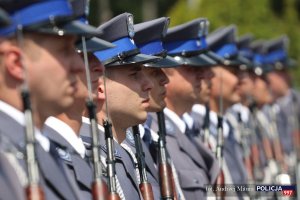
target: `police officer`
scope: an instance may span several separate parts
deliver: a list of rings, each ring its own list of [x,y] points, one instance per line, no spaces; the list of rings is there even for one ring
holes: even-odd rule
[[[75,42],[78,35],[90,36],[96,33],[94,29],[79,22],[73,20],[73,12],[68,2],[63,0],[56,1],[23,1],[16,4],[13,2],[7,2],[0,6],[7,11],[12,19],[11,25],[6,28],[1,28],[1,34],[8,37],[1,42],[0,48],[3,52],[1,68],[1,113],[1,135],[7,138],[9,145],[4,145],[4,152],[8,153],[6,158],[11,158],[10,163],[15,170],[18,178],[14,180],[16,185],[24,188],[27,184],[27,176],[24,159],[25,147],[25,139],[24,128],[25,124],[22,101],[20,94],[19,88],[23,85],[27,86],[30,92],[33,111],[33,119],[35,128],[36,148],[36,156],[39,169],[40,179],[40,183],[47,199],[79,199],[78,188],[68,178],[68,174],[65,170],[64,165],[56,158],[57,154],[52,151],[52,143],[41,134],[40,130],[44,122],[48,116],[58,114],[68,108],[74,101],[74,93],[77,82],[74,78],[77,74],[83,70],[83,64],[82,60],[75,50]]]
[[[210,128],[215,138],[217,135],[217,116],[222,117],[230,106],[240,101],[240,97],[237,91],[238,85],[238,80],[234,73],[235,70],[244,64],[239,56],[237,47],[235,42],[236,28],[234,25],[216,30],[207,37],[207,41],[209,48],[224,59],[223,65],[216,66],[212,69],[215,75],[212,79],[212,85],[210,103],[210,108],[215,117],[212,117],[214,128]],[[229,170],[232,183],[246,183],[247,179],[240,148],[235,138],[235,131],[225,116],[223,123],[224,144],[224,158]],[[225,183],[226,181],[226,175],[225,177]]]
[[[154,86],[150,92],[150,96],[148,111],[156,104],[157,107],[161,108],[161,103],[164,101],[159,98],[163,98],[164,96],[165,89],[161,89],[160,85],[165,85],[168,81],[161,68],[168,67],[175,67],[179,65],[174,59],[166,54],[166,50],[163,49],[162,42],[162,38],[166,33],[169,23],[169,18],[165,17],[160,18],[137,24],[134,26],[135,32],[134,39],[135,43],[144,54],[158,56],[162,58],[159,61],[145,64],[143,70],[146,75],[150,78]],[[144,128],[141,128],[141,138],[148,137],[150,141],[142,142],[143,150],[145,154],[145,160],[148,180],[152,187],[154,199],[161,199],[160,187],[159,182],[158,171],[155,165],[157,157],[157,153],[154,141],[150,147],[151,140],[151,135],[145,136]],[[123,143],[127,144],[131,148],[134,153],[136,152],[135,142],[132,134],[128,134],[126,139]],[[152,95],[154,94],[160,93],[161,96],[157,95]],[[152,158],[151,153],[154,157]],[[158,97],[160,100],[159,102]]]
[[[190,111],[198,97],[200,88],[200,75],[198,69],[202,66],[207,66],[215,63],[209,58],[203,56],[199,39],[200,23],[200,19],[197,19],[169,29],[164,40],[164,47],[168,50],[168,54],[174,57],[176,60],[183,61],[184,64],[176,68],[168,68],[164,70],[170,81],[166,86],[167,92],[165,100],[167,105],[164,110],[167,136],[167,149],[173,162],[177,172],[181,188],[186,199],[200,199],[206,197],[205,184],[213,184],[219,171],[217,162],[209,150],[200,143],[195,143],[189,139],[189,135],[197,134],[196,130],[192,130],[182,119],[183,114]]]
[[[99,34],[101,33],[100,37],[115,44],[117,47],[108,50],[98,51],[94,53],[105,65],[105,78],[106,88],[103,84],[98,86],[97,105],[97,117],[99,121],[99,128],[102,160],[106,158],[107,152],[107,148],[104,144],[104,130],[101,124],[103,120],[109,118],[112,124],[113,129],[116,165],[116,173],[118,181],[118,193],[121,199],[141,199],[138,181],[138,176],[132,155],[132,152],[125,150],[121,145],[125,138],[129,127],[143,123],[146,119],[147,114],[145,110],[149,103],[149,91],[153,86],[142,70],[142,64],[148,62],[154,61],[158,59],[157,57],[149,56],[142,54],[133,42],[134,31],[133,26],[133,15],[126,13],[119,15],[98,27]],[[83,118],[83,124],[80,133],[87,145],[91,145],[90,137],[89,122],[87,118]],[[106,100],[106,105],[103,104]]]

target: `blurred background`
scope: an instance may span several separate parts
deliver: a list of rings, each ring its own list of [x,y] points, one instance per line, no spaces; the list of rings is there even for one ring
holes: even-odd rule
[[[248,33],[252,33],[256,39],[261,39],[266,40],[278,37],[285,33],[290,38],[289,55],[297,61],[298,66],[291,71],[293,78],[295,87],[300,90],[300,4],[300,0],[90,0],[90,11],[89,20],[92,25],[97,26],[115,16],[124,12],[128,12],[134,14],[134,23],[139,23],[148,20],[168,15],[171,19],[171,27],[199,17],[204,17],[209,19],[211,27],[210,31],[222,26],[226,26],[232,24],[236,24],[238,28],[238,35],[242,35]]]

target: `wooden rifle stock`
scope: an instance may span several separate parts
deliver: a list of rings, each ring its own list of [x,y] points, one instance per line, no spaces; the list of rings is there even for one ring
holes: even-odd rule
[[[94,170],[94,172],[93,176],[94,180],[92,184],[92,190],[93,200],[107,200],[108,195],[107,192],[108,191],[107,186],[101,178],[102,174],[102,169],[101,165],[99,149],[100,147],[99,141],[99,137],[98,124],[95,111],[95,105],[92,100],[88,100],[86,104],[87,110],[88,108],[89,117],[91,125],[92,145],[92,158]]]
[[[39,185],[35,185],[31,184],[32,185],[28,185],[25,190],[26,192],[26,199],[29,200],[44,200],[45,198],[44,193],[42,189]]]
[[[21,93],[23,104],[25,119],[25,123],[26,123],[25,127],[26,141],[26,151],[25,151],[27,167],[28,180],[28,184],[25,189],[26,199],[29,200],[43,200],[45,199],[44,192],[42,188],[39,184],[39,179],[38,164],[36,163],[35,150],[35,139],[33,122],[29,91],[25,88],[23,88],[21,92]]]
[[[138,167],[140,175],[140,183],[139,187],[144,200],[154,200],[154,197],[151,184],[148,181],[146,169],[145,160],[143,149],[141,144],[141,140],[138,126],[133,126],[132,128],[134,136],[136,151],[136,156],[138,164]]]
[[[140,190],[144,200],[154,200],[154,198],[151,184],[147,182],[141,182],[139,185]]]
[[[109,190],[108,193],[108,199],[111,200],[120,200],[120,198],[117,192],[116,184],[116,180],[115,161],[113,145],[113,139],[111,127],[112,126],[110,122],[108,120],[104,120],[103,124],[105,131],[105,135],[107,150],[107,160],[106,158],[107,165],[108,185]]]
[[[167,158],[166,141],[165,134],[166,136],[164,113],[162,112],[157,112],[157,114],[159,129],[158,136],[159,134],[159,155],[158,160],[160,184],[161,196],[163,200],[177,200],[177,196],[176,191],[174,178],[170,164],[168,162]]]
[[[92,196],[93,200],[107,200],[108,198],[107,184],[101,179],[96,179],[98,180],[94,180],[92,184]]]

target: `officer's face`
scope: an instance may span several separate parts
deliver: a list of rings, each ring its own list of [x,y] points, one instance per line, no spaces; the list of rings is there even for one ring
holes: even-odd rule
[[[278,98],[283,96],[286,95],[288,90],[289,86],[287,82],[288,77],[286,76],[288,75],[283,72],[279,72],[275,71],[267,74],[267,79],[269,83],[270,88],[275,98]]]
[[[112,122],[114,126],[116,125],[122,128],[128,128],[128,127],[142,123],[146,120],[147,114],[146,110],[149,106],[149,93],[153,85],[150,79],[147,77],[142,69],[144,67],[141,65],[130,65],[128,66],[119,66],[107,67],[106,70],[107,78],[106,82],[108,109]]]
[[[144,67],[143,69],[145,73],[151,80],[153,84],[153,87],[150,92],[150,105],[148,109],[146,110],[149,112],[158,112],[162,110],[166,105],[165,100],[164,100],[166,96],[166,85],[169,81],[168,77],[166,75],[162,70],[163,69],[158,68]]]
[[[256,102],[259,106],[261,106],[265,104],[271,103],[272,101],[272,96],[270,90],[269,90],[267,82],[261,77],[260,76],[256,76],[254,80],[254,84],[253,97]]]
[[[246,101],[252,94],[254,88],[254,84],[253,79],[249,73],[250,72],[245,71],[241,71],[237,74],[239,81],[238,92],[240,96],[242,101]]]
[[[76,38],[72,36],[65,36],[61,37],[49,35],[31,34],[26,37],[24,54],[23,59],[28,71],[29,82],[33,100],[37,106],[37,110],[45,117],[58,114],[71,106],[74,102],[74,97],[78,86],[78,82],[76,76],[79,72],[82,72],[84,68],[82,59],[76,51],[74,45]]]
[[[174,101],[181,102],[188,106],[192,106],[198,99],[199,97],[201,84],[199,75],[198,70],[196,67],[184,66],[183,66],[173,69],[165,69],[166,73],[167,74],[170,81],[167,85],[167,98],[172,100]]]
[[[210,97],[211,89],[211,79],[213,78],[214,74],[212,70],[212,68],[208,67],[210,68],[205,68],[204,74],[204,78],[202,79],[201,80],[201,87],[199,99],[199,103],[203,104],[208,102]]]
[[[89,65],[92,90],[93,98],[95,98],[97,93],[97,89],[99,84],[102,84],[102,79],[100,78],[103,74],[104,70],[104,66],[101,63],[92,53],[88,53],[88,57]],[[75,94],[75,104],[73,104],[73,108],[75,105],[78,109],[80,105],[81,107],[85,105],[85,100],[86,100],[88,96],[88,92],[86,76],[86,71],[81,71],[83,72],[79,73],[77,77],[78,81],[77,90]],[[82,59],[83,59],[83,55],[81,54]]]
[[[237,77],[230,71],[226,68],[219,66],[217,66],[213,68],[212,69],[215,75],[212,79],[212,84],[211,97],[215,99],[219,99],[221,95],[225,103],[229,105],[226,106],[229,106],[240,101],[240,96],[239,96],[237,91],[238,81]]]

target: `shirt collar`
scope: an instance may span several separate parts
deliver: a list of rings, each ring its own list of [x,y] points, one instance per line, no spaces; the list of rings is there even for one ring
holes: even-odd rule
[[[238,104],[234,104],[232,107],[232,110],[236,112],[240,112],[242,121],[245,123],[247,123],[249,119],[250,112],[249,108],[239,103],[236,103]]]
[[[182,119],[174,112],[167,108],[164,109],[164,114],[170,118],[183,134],[184,132],[185,134],[186,126]]]
[[[216,127],[217,127],[218,121],[218,116],[216,112],[212,111],[210,111],[210,122]],[[227,121],[223,115],[223,134],[225,138],[227,138],[229,134],[229,125]]]
[[[61,120],[57,118],[53,117],[49,117],[46,121],[45,124],[53,129],[67,141],[82,158],[86,157],[85,156],[85,147],[80,137],[78,137],[71,127]]]
[[[192,129],[193,127],[194,121],[192,117],[191,118],[190,114],[186,113],[184,113],[182,117],[182,120],[185,122],[189,129]]]
[[[192,108],[192,112],[194,112],[200,114],[202,116],[204,116],[206,112],[206,109],[204,105],[200,104],[194,104]]]
[[[25,126],[25,122],[24,113],[18,110],[12,106],[0,100],[0,110],[9,116],[22,126]],[[50,143],[49,139],[44,136],[40,131],[40,130],[35,127],[34,130],[35,138],[40,144],[46,152],[49,152],[50,148]]]

